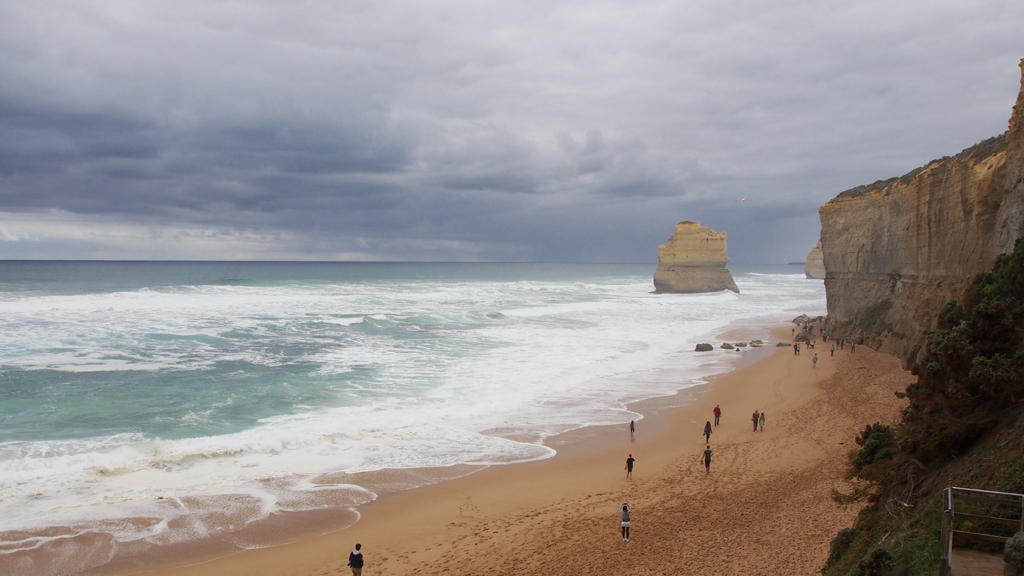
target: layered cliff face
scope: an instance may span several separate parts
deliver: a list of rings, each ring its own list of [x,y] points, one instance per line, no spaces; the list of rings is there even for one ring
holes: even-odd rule
[[[903,358],[908,365],[915,363],[927,333],[934,329],[937,312],[947,301],[960,298],[975,277],[991,269],[998,255],[1012,251],[1015,240],[1024,233],[1024,81],[1006,134],[985,141],[952,157],[937,160],[902,177],[845,191],[819,209],[829,318],[825,330],[837,337],[853,338]]]
[[[821,239],[819,239],[814,247],[809,253],[806,258],[806,264],[804,269],[806,278],[811,279],[824,279],[826,274],[824,264]]]
[[[714,292],[728,289],[738,293],[739,291],[726,265],[730,261],[726,255],[726,244],[727,232],[718,233],[695,222],[684,221],[677,224],[674,235],[666,243],[659,246],[658,257],[658,266],[654,276],[655,293],[687,293]]]

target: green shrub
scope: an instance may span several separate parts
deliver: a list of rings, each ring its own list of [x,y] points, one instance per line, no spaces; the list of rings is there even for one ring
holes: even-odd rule
[[[853,528],[842,528],[831,541],[830,546],[830,554],[825,566],[822,570],[823,573],[842,558],[850,548],[850,547],[861,531]]]
[[[918,381],[906,389],[910,404],[904,416],[899,445],[917,460],[926,463],[962,454],[977,438],[996,425],[1003,414],[1024,397],[1024,331],[1020,328],[1024,319],[1024,242],[1018,239],[1013,253],[999,257],[993,271],[982,276],[968,292],[963,304],[952,302],[945,305],[940,314],[939,328],[930,335],[925,353],[919,362]]]
[[[866,427],[854,441],[862,448],[853,456],[853,463],[856,472],[860,473],[863,469],[879,460],[890,459],[895,455],[896,441],[893,431],[890,426],[876,422]]]
[[[1003,553],[1004,560],[1006,564],[1019,570],[1024,569],[1024,532],[1017,532],[1014,536],[1007,541],[1004,546]]]
[[[883,548],[875,548],[859,563],[858,568],[860,576],[885,576],[887,569],[893,567],[895,563],[893,556],[889,551]]]

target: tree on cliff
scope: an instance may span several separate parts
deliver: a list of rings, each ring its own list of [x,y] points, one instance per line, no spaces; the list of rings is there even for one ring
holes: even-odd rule
[[[909,402],[900,424],[894,428],[877,423],[866,427],[856,439],[859,448],[850,461],[855,475],[873,484],[874,490],[861,490],[850,497],[835,493],[835,498],[848,502],[870,493],[869,505],[861,511],[856,524],[859,534],[830,557],[821,573],[831,576],[842,574],[934,574],[938,560],[939,489],[955,477],[968,478],[975,487],[1017,492],[1024,490],[1024,441],[1014,425],[1024,414],[1024,237],[1016,241],[1013,254],[999,256],[992,271],[975,280],[962,302],[949,302],[939,311],[939,327],[931,333],[920,362],[912,368],[919,378],[905,391]],[[1012,443],[978,442],[985,436],[1019,438]],[[1001,463],[986,467],[973,459],[978,447],[984,461]],[[961,464],[967,475],[958,476]],[[957,456],[964,459],[947,466]],[[884,567],[877,561],[884,556]]]
[[[985,274],[972,286],[963,304],[953,301],[945,305],[940,314],[939,328],[931,333],[923,359],[916,368],[919,379],[906,390],[911,402],[904,415],[900,441],[902,449],[924,463],[961,454],[975,440],[998,423],[1001,415],[1024,401],[1024,330],[1021,323],[1024,318],[1024,242],[1018,238],[1012,254],[999,256],[992,272]]]

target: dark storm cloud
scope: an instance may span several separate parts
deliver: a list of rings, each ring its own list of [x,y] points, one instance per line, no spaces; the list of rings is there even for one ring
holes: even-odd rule
[[[730,232],[730,257],[738,262],[795,260],[802,257],[818,237],[817,207],[845,188],[898,174],[1004,131],[1019,79],[1015,64],[1024,54],[1024,7],[1014,2],[721,3],[537,2],[152,2],[131,4],[79,1],[6,4],[0,7],[0,216],[0,257],[339,258],[650,261],[677,221],[687,219]]]

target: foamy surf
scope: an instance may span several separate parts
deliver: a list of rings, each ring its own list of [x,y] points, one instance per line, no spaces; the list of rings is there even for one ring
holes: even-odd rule
[[[455,476],[485,466],[551,457],[546,438],[584,426],[620,423],[637,417],[624,407],[640,399],[672,394],[729,368],[737,355],[691,353],[696,342],[710,341],[727,326],[755,317],[783,321],[802,312],[824,312],[823,285],[792,273],[735,273],[741,294],[653,295],[648,266],[432,265],[276,267],[272,264],[235,264],[228,283],[218,269],[202,282],[203,269],[175,270],[190,264],[169,264],[130,286],[96,290],[88,265],[46,289],[4,281],[5,316],[0,334],[0,430],[0,566],[63,546],[78,551],[83,535],[97,535],[105,556],[223,536],[229,546],[260,545],[259,537],[231,537],[290,512],[352,510],[375,497],[374,491],[352,480],[383,471],[431,469]],[[407,489],[424,480],[412,473],[392,485]],[[175,284],[177,276],[190,276],[194,284]]]

